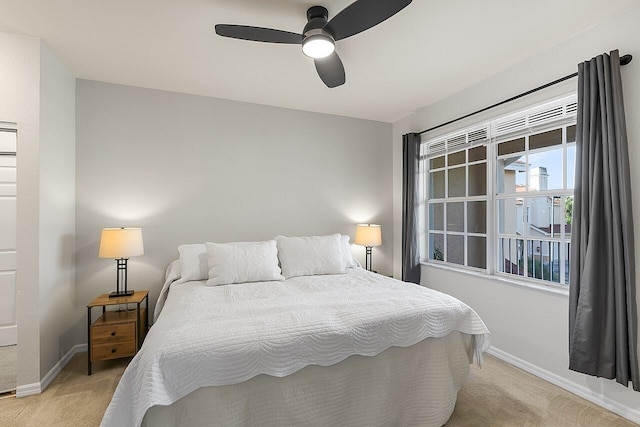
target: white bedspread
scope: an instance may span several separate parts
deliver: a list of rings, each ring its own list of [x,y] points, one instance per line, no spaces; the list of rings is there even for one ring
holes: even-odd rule
[[[373,356],[392,346],[405,347],[413,345],[429,337],[444,337],[454,330],[474,336],[477,355],[489,346],[489,333],[483,322],[471,308],[452,297],[420,286],[391,279],[356,268],[343,275],[297,277],[281,282],[261,282],[212,287],[203,286],[201,282],[189,282],[172,286],[161,315],[150,331],[141,350],[131,362],[121,380],[103,419],[102,426],[139,426],[148,408],[158,405],[169,405],[200,387],[237,384],[261,374],[284,377],[310,365],[330,366],[352,355]]]

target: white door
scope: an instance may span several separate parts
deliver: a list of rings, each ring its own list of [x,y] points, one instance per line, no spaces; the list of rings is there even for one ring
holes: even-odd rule
[[[16,263],[16,152],[17,134],[15,129],[0,123],[0,346],[15,345],[17,340],[15,305]]]

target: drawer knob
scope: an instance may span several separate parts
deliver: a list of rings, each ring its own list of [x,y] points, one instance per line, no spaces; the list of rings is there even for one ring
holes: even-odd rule
[[[116,332],[111,332],[111,336],[115,336],[116,334]]]
[[[115,347],[114,349],[111,350],[111,353],[115,353],[116,351]]]

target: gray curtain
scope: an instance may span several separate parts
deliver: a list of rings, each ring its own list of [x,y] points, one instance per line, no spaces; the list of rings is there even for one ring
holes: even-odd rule
[[[418,226],[419,188],[420,135],[417,132],[403,135],[403,211],[402,234],[402,280],[419,284],[420,279],[419,231]]]
[[[618,50],[601,55],[579,65],[577,128],[576,145],[575,196],[573,210],[571,249],[569,326],[569,369],[590,375],[612,379],[626,386],[632,381],[634,390],[640,391],[637,346],[637,320],[634,237],[627,139]]]

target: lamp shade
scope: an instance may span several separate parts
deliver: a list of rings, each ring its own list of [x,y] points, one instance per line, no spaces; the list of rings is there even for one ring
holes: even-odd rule
[[[102,231],[99,252],[99,258],[127,258],[135,256],[144,255],[142,229],[140,228],[104,228]]]
[[[355,236],[354,243],[358,245],[371,247],[375,246],[379,246],[382,244],[381,229],[380,225],[374,224],[358,224],[357,227]]]

